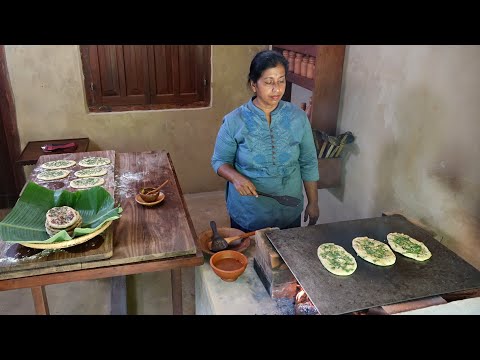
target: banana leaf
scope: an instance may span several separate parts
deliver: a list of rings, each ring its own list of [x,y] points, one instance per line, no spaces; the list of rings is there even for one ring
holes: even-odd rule
[[[121,207],[114,207],[114,199],[104,188],[99,186],[84,190],[73,192],[65,190],[51,190],[29,181],[13,208],[0,224],[0,241],[20,243],[24,242],[49,243],[65,241],[94,232],[102,226],[105,222],[118,219],[122,211]],[[72,238],[64,229],[51,237],[45,230],[46,213],[49,209],[60,206],[70,206],[79,212],[83,220],[81,227],[75,229]]]

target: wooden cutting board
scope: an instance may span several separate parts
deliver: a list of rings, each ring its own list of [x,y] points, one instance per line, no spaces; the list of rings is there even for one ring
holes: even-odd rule
[[[19,244],[12,243],[0,242],[0,279],[8,278],[11,276],[3,276],[4,273],[15,271],[19,277],[22,273],[21,270],[26,270],[34,268],[73,264],[110,258],[113,254],[113,229],[114,221],[110,227],[102,234],[84,243],[70,248],[54,250],[41,250],[28,248]],[[104,176],[105,182],[103,186],[114,198],[115,190],[115,151],[109,150],[107,151],[98,151],[48,155],[41,156],[29,177],[29,180],[52,190],[66,190],[74,192],[79,190],[70,187],[69,184],[71,180],[75,179],[74,172],[84,168],[77,163],[84,158],[93,156],[98,157],[105,157],[110,159],[111,164],[107,166],[108,173]],[[44,162],[59,160],[61,159],[70,160],[75,160],[77,164],[67,169],[72,170],[69,176],[63,179],[49,181],[45,181],[37,179],[37,175],[44,170],[41,166]]]

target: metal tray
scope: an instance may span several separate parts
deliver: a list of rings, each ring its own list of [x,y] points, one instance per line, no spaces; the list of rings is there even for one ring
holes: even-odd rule
[[[267,231],[266,235],[305,291],[320,314],[343,314],[375,307],[453,292],[471,289],[480,288],[480,272],[453,252],[436,240],[424,230],[410,222],[400,214],[381,217],[338,222],[290,229]],[[394,265],[386,267],[376,266],[357,256],[351,244],[353,238],[360,236],[367,236],[386,243],[386,235],[391,232],[399,232],[407,234],[424,243],[432,253],[432,257],[424,262],[420,262],[395,253],[397,259]],[[351,276],[337,276],[327,271],[321,264],[317,255],[317,246],[327,242],[332,242],[343,247],[356,258],[358,267]]]

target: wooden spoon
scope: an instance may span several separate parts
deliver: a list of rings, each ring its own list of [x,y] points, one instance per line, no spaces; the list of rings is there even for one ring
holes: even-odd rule
[[[169,182],[169,179],[166,180],[166,181],[156,188],[148,192],[146,195],[152,194],[159,191],[161,188]]]
[[[234,241],[240,239],[242,239],[255,235],[256,231],[251,231],[253,232],[250,232],[235,236],[224,238],[229,244]]]
[[[239,235],[228,237],[223,239],[229,244],[227,245],[229,245],[237,240],[247,238],[247,237],[255,235],[256,232],[254,231],[252,232],[250,232]],[[208,244],[208,247],[210,251],[211,249],[212,241],[210,240]]]

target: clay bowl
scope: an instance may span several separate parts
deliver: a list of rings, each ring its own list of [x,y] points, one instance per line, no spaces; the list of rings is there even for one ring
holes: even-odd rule
[[[140,190],[139,194],[143,201],[148,202],[153,202],[157,200],[160,192],[160,190],[154,192],[154,193],[147,195],[148,192],[153,190],[156,188],[152,187],[145,187]]]
[[[230,282],[234,282],[245,270],[248,264],[248,260],[246,256],[238,251],[228,250],[224,250],[216,253],[210,258],[210,265],[215,274],[219,276],[223,281]]]
[[[208,229],[199,234],[198,239],[199,244],[202,251],[205,255],[210,256],[216,253],[212,252],[208,246],[213,236],[213,231],[210,229]],[[240,252],[244,252],[251,244],[251,238],[250,237],[240,240],[234,241],[230,244],[226,250],[232,250]],[[238,229],[226,227],[218,227],[217,230],[220,236],[224,238],[234,236],[241,235],[245,233]]]

